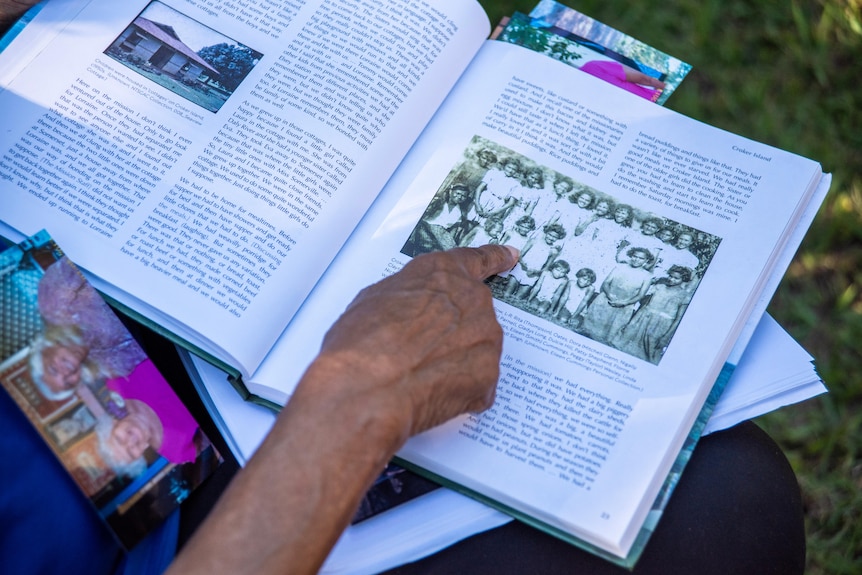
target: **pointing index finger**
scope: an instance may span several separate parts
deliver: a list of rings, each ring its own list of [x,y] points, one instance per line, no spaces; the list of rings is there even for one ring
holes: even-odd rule
[[[519,257],[519,251],[511,246],[489,244],[476,248],[459,248],[452,251],[461,259],[461,263],[470,275],[478,279],[483,280],[493,275],[511,270],[517,262]]]

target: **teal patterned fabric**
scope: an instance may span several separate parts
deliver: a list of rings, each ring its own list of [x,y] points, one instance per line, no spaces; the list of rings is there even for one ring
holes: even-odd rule
[[[37,289],[44,271],[28,257],[24,257],[19,247],[11,247],[0,253],[0,360],[5,359],[29,344],[32,338],[43,328],[37,305]]]

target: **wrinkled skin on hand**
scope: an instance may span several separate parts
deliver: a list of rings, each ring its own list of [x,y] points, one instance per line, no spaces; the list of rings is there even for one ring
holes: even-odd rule
[[[485,409],[493,403],[503,334],[494,314],[490,291],[481,280],[515,266],[517,250],[500,246],[482,246],[418,256],[401,271],[362,291],[326,335],[319,356],[312,362],[264,443],[237,477],[193,539],[184,548],[170,573],[212,575],[219,572],[315,574],[349,521],[367,489],[406,438],[465,412]]]
[[[477,249],[464,248],[421,255],[410,262],[399,272],[361,291],[326,336],[321,349],[320,360],[337,360],[354,378],[350,384],[369,392],[381,392],[390,396],[396,414],[409,419],[404,430],[408,436],[428,429],[464,412],[485,410],[493,403],[498,376],[503,333],[494,313],[491,292],[483,282],[486,277],[510,269],[518,259],[515,251],[501,246],[485,246]]]

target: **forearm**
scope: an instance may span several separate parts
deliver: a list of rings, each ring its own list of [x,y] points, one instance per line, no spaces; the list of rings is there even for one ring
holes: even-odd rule
[[[214,510],[172,566],[172,573],[286,573],[297,574],[316,573],[343,529],[347,526],[367,488],[409,436],[431,428],[463,412],[486,410],[493,402],[502,345],[502,330],[494,315],[493,301],[484,279],[516,265],[518,251],[497,245],[417,256],[399,272],[361,291],[325,336],[318,357],[307,370],[266,440],[244,470],[240,471]]]
[[[207,521],[177,559],[170,573],[316,573],[340,534],[348,525],[364,493],[408,435],[408,423],[383,419],[380,414],[405,413],[405,409],[392,409],[388,403],[397,399],[366,393],[358,375],[355,381],[343,382],[345,375],[356,375],[326,361],[317,361],[308,371],[268,437],[248,466],[239,473]],[[355,386],[356,393],[343,392]]]
[[[640,71],[625,67],[625,79],[630,82],[659,89],[664,89],[665,83]]]

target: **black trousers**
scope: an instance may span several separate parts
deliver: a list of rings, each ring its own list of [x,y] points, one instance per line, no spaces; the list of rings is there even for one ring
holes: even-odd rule
[[[745,422],[733,428],[704,437],[697,446],[656,529],[633,573],[637,575],[791,575],[804,573],[805,537],[800,491],[794,473],[776,443],[753,422]],[[424,559],[389,571],[388,575],[453,574],[528,574],[623,575],[630,572],[516,521],[469,538]],[[131,326],[160,368],[225,457],[225,464],[184,502],[181,515],[180,546],[193,533],[238,468],[218,434],[188,378],[172,345],[135,325]]]
[[[669,502],[664,514],[633,572],[637,575],[791,575],[804,573],[805,539],[800,491],[794,475],[785,457],[773,440],[752,422],[745,422],[731,429],[706,436],[698,444]],[[389,571],[389,575],[447,574],[451,573],[615,575],[632,573],[518,522],[511,523],[469,538],[420,561]]]

